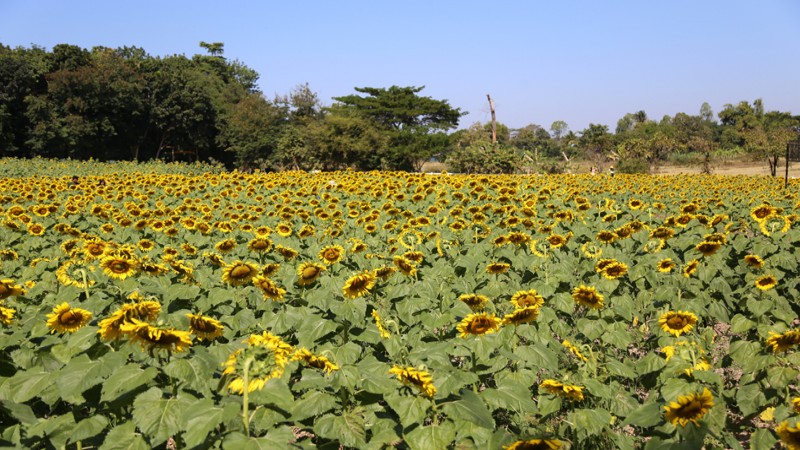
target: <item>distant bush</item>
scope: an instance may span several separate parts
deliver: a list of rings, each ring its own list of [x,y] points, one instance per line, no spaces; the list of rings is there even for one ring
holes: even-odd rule
[[[225,167],[220,163],[196,162],[192,163],[182,162],[163,162],[155,160],[144,162],[123,161],[111,162],[100,162],[92,160],[50,159],[37,157],[32,159],[16,158],[0,158],[0,167],[5,178],[10,178],[43,175],[58,177],[89,174],[96,176],[105,176],[115,174],[129,174],[133,173],[152,174],[172,174],[194,176],[206,173],[218,174],[225,171]]]
[[[619,173],[634,174],[638,174],[649,173],[650,169],[649,163],[647,161],[634,159],[620,161],[617,166],[617,170]]]

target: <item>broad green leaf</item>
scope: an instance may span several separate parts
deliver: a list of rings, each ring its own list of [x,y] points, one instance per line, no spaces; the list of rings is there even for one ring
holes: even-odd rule
[[[611,419],[611,415],[605,410],[601,408],[596,408],[592,409],[578,409],[569,414],[569,421],[573,424],[576,431],[580,432],[584,432],[591,436],[599,434],[604,429],[610,425]]]
[[[109,423],[108,419],[101,415],[96,415],[79,421],[69,434],[69,441],[74,443],[97,435],[101,433],[105,430]]]
[[[338,441],[345,446],[358,448],[365,444],[366,432],[366,426],[364,417],[357,413],[346,411],[340,415],[326,414],[315,421],[314,426],[315,433],[323,437]]]
[[[225,436],[223,443],[223,448],[227,450],[268,450],[290,448],[289,444],[295,440],[294,435],[289,427],[282,427],[271,430],[263,437],[249,437],[239,433],[231,433]]]
[[[0,410],[16,420],[20,423],[27,425],[31,425],[37,422],[38,419],[33,411],[28,405],[7,400],[0,400]]]
[[[455,437],[455,429],[451,422],[444,422],[438,425],[421,426],[417,427],[405,434],[405,438],[408,445],[411,450],[443,449],[448,448]]]
[[[215,407],[214,402],[210,399],[200,399],[188,404],[181,419],[181,429],[186,430],[183,434],[183,439],[188,447],[192,448],[206,442],[207,436],[218,426],[223,422],[224,416],[224,412],[223,408]]]
[[[750,438],[750,450],[768,450],[773,449],[778,440],[774,435],[772,431],[768,429],[760,428],[753,433]]]
[[[158,388],[154,387],[137,396],[133,403],[133,419],[137,426],[148,439],[151,445],[159,445],[164,442],[171,436],[178,434],[181,430],[181,420],[195,400],[186,394],[167,399],[162,399],[162,391]]]
[[[459,392],[461,398],[453,402],[446,403],[442,409],[450,417],[456,421],[467,421],[482,427],[490,429],[495,429],[495,422],[487,406],[475,392],[466,389]]]
[[[662,405],[658,403],[649,403],[644,405],[629,413],[626,419],[622,422],[622,426],[627,425],[631,425],[643,428],[651,428],[663,422],[663,418],[664,410]]]
[[[100,447],[100,450],[149,450],[150,446],[148,445],[137,431],[133,421],[128,421],[111,429],[105,438],[103,443]]]
[[[292,419],[296,421],[301,421],[311,417],[318,416],[334,408],[337,403],[335,396],[319,391],[311,391],[299,399],[295,402],[292,411]]]
[[[121,395],[132,391],[148,383],[156,377],[158,370],[154,367],[149,367],[146,369],[141,369],[137,364],[129,364],[121,367],[108,378],[103,384],[101,401],[108,402],[114,401]]]
[[[420,396],[390,395],[385,398],[386,402],[398,416],[403,427],[409,427],[416,423],[422,423],[423,419],[427,416],[427,412],[431,405],[431,401]]]

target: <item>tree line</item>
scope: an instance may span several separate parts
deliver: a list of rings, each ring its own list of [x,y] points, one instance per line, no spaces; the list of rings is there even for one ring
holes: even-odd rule
[[[787,112],[765,111],[762,100],[725,105],[716,116],[706,102],[695,116],[683,112],[652,121],[643,110],[624,115],[612,132],[607,125],[591,124],[584,130],[574,131],[564,121],[555,121],[547,128],[534,124],[513,130],[501,123],[480,123],[455,131],[465,112],[447,102],[422,95],[423,86],[356,87],[353,93],[333,98],[332,104],[325,106],[308,84],[301,84],[289,93],[268,98],[258,89],[259,73],[239,61],[224,57],[224,43],[199,43],[205,53],[193,55],[150,56],[142,47],[86,48],[62,43],[49,50],[37,46],[11,48],[0,43],[0,156],[144,161],[157,158],[215,160],[240,169],[285,170],[334,170],[352,167],[359,170],[418,170],[431,159],[446,163],[450,171],[478,173],[553,172],[567,170],[574,159],[588,160],[598,166],[614,164],[620,172],[648,172],[669,159],[685,157],[708,168],[717,154],[744,154],[767,161],[773,174],[789,140],[796,139],[800,118]]]

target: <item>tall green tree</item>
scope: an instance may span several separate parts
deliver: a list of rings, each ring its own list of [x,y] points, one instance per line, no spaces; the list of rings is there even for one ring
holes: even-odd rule
[[[392,86],[388,88],[361,87],[354,88],[357,92],[364,95],[350,95],[334,98],[340,108],[331,113],[350,111],[372,122],[387,135],[388,143],[384,152],[380,155],[381,167],[389,169],[413,169],[432,156],[445,151],[447,140],[444,136],[445,131],[457,127],[460,117],[467,113],[449,105],[448,101],[418,95],[425,87],[406,87]],[[432,138],[438,132],[441,136]]]

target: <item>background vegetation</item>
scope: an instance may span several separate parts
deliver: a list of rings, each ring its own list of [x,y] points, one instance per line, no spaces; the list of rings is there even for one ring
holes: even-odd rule
[[[422,96],[423,87],[356,87],[354,93],[337,97],[326,107],[308,84],[298,85],[292,92],[269,99],[257,87],[259,74],[239,61],[224,58],[224,44],[200,42],[205,54],[154,56],[137,47],[85,49],[62,43],[49,51],[38,46],[11,48],[0,44],[0,156],[117,160],[148,160],[154,158],[216,160],[237,168],[332,170],[350,167],[358,169],[417,170],[430,159],[446,162],[451,171],[472,173],[567,172],[576,158],[603,169],[616,164],[618,172],[648,172],[668,161],[697,164],[710,171],[712,159],[745,155],[768,163],[773,176],[788,141],[796,137],[799,118],[787,112],[766,111],[761,99],[725,105],[716,115],[705,102],[696,115],[682,112],[655,120],[640,110],[620,118],[615,129],[595,123],[582,130],[571,130],[566,122],[557,120],[548,127],[534,123],[514,130],[498,122],[496,139],[492,139],[491,125],[479,123],[454,132],[464,112],[445,101]]]

